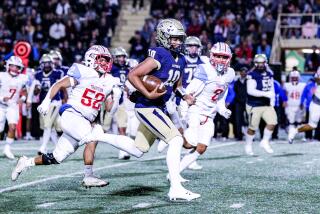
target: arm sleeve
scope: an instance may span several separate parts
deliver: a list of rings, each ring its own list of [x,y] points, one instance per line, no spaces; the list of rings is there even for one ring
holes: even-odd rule
[[[231,103],[232,103],[235,97],[235,93],[233,87],[234,85],[233,84],[229,84],[228,88],[228,92],[226,97],[226,101],[225,102],[230,104]]]
[[[217,101],[217,109],[218,113],[222,115],[222,110],[226,109],[226,104],[225,106],[226,99],[229,89],[228,89],[224,92],[224,96],[220,99]]]
[[[258,90],[256,88],[257,84],[256,80],[252,79],[248,79],[247,82],[247,93],[252,96],[259,97],[268,97],[267,94],[267,92]],[[274,90],[273,87],[272,85],[272,90]]]
[[[193,93],[194,97],[195,96],[199,95],[204,88],[205,87],[205,83],[202,81],[198,79],[194,78],[187,87],[186,89],[186,93],[189,94]]]
[[[111,115],[114,115],[117,109],[118,109],[119,103],[121,96],[122,92],[120,88],[117,86],[115,86],[112,91],[113,93],[113,104],[111,109],[110,112]]]
[[[300,105],[303,105],[307,98],[308,88],[309,85],[306,85],[303,90],[303,92],[300,99]]]

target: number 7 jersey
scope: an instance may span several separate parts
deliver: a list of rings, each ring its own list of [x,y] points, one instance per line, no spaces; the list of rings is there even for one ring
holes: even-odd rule
[[[67,75],[74,78],[78,83],[77,85],[72,88],[67,104],[83,116],[90,121],[94,121],[100,109],[101,105],[105,100],[105,99],[112,91],[114,87],[119,87],[120,83],[119,79],[114,77],[110,74],[106,74],[100,77],[97,71],[81,64],[74,63],[70,68]]]

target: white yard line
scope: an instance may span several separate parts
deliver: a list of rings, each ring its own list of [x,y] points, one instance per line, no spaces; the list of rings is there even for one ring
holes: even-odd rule
[[[0,193],[8,192],[16,190],[24,187],[31,186],[36,184],[43,183],[48,181],[55,180],[72,176],[79,175],[83,174],[83,170],[72,173],[60,175],[53,176],[41,179],[16,185],[11,186],[6,188],[0,189]],[[163,159],[167,156],[166,155],[162,155],[156,157],[144,159],[145,160],[139,160],[128,162],[115,164],[107,166],[96,168],[95,167],[94,171],[98,171],[110,168],[112,168],[124,166],[134,164],[138,162],[150,161],[155,160]],[[234,145],[237,143],[235,142],[231,142],[229,143],[225,143],[217,145],[210,146],[208,149],[211,149],[223,147]]]

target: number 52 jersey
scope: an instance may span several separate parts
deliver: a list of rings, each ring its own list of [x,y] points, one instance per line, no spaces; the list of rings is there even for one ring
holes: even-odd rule
[[[106,97],[112,92],[114,88],[119,86],[120,84],[119,78],[115,78],[110,74],[107,73],[100,77],[98,73],[93,69],[88,67],[81,64],[74,63],[70,68],[67,75],[74,78],[78,83],[77,85],[73,87],[70,95],[66,105],[64,105],[60,111],[71,107],[77,112],[90,121],[94,121],[100,109],[102,102],[104,102]]]

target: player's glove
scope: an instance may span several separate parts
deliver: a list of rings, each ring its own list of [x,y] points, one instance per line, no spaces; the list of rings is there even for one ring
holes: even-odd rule
[[[48,112],[50,106],[51,100],[49,99],[44,99],[41,104],[37,107],[38,112],[43,115],[46,115]]]
[[[218,113],[221,114],[224,118],[229,119],[232,113],[229,109],[226,108],[224,109],[223,110]]]

